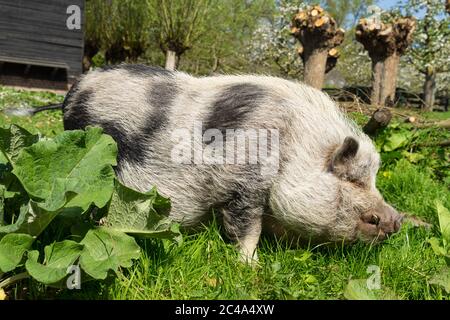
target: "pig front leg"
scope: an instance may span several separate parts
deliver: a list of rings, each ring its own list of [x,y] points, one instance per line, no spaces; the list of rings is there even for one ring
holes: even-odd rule
[[[261,234],[262,226],[262,218],[264,210],[260,207],[253,207],[246,201],[242,199],[237,199],[232,201],[222,210],[224,225],[227,235],[232,239],[236,241],[240,254],[240,260],[252,265],[256,263],[258,259],[256,249]]]
[[[240,260],[245,263],[254,264],[258,261],[257,249],[257,245],[261,234],[262,224],[262,218],[258,216],[258,221],[255,220],[255,224],[251,227],[247,229],[247,234],[239,240],[238,238],[238,243],[240,255]]]

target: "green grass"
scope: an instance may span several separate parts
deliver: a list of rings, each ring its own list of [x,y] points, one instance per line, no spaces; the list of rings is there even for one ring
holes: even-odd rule
[[[198,233],[184,236],[184,242],[180,245],[161,240],[139,240],[144,252],[131,268],[121,271],[118,276],[99,282],[83,282],[82,289],[73,291],[48,288],[28,280],[13,288],[13,297],[30,299],[44,298],[72,299],[342,299],[345,287],[350,279],[367,279],[370,275],[366,270],[371,264],[380,267],[382,285],[392,290],[401,299],[450,299],[442,288],[429,285],[427,281],[445,264],[443,259],[435,255],[427,241],[431,236],[439,236],[435,201],[440,200],[450,209],[449,187],[434,178],[429,169],[400,160],[379,172],[378,187],[386,199],[399,210],[414,214],[435,225],[431,231],[405,224],[401,231],[382,244],[373,246],[361,243],[350,246],[308,246],[293,248],[270,237],[263,237],[258,249],[260,258],[259,265],[253,268],[238,262],[237,253],[233,244],[224,239],[220,226],[215,222]],[[17,123],[32,131],[50,135],[62,129],[60,112],[48,112],[29,119],[10,118],[0,115],[0,124]],[[61,96],[42,93],[29,93],[0,88],[0,108],[22,104],[39,105],[62,100]]]
[[[58,133],[63,131],[62,120],[62,112],[58,110],[53,111],[46,111],[39,113],[33,117],[21,117],[9,116],[0,112],[0,126],[8,126],[13,123],[21,126],[33,133],[39,132],[44,135],[51,137]],[[18,90],[2,87],[0,85],[0,111],[6,108],[19,107],[27,107],[25,108],[42,106],[63,101],[64,96],[46,92],[33,92],[22,90]]]
[[[358,112],[349,112],[348,114],[349,118],[353,120],[357,124],[361,126],[365,124],[369,119],[370,118],[366,115]]]
[[[431,120],[437,120],[437,121],[441,120],[445,120],[450,119],[450,111],[446,111],[444,112],[423,112],[422,115],[425,118]]]
[[[401,211],[411,212],[433,223],[437,223],[437,215],[435,209],[435,201],[438,200],[442,202],[450,209],[450,195],[448,187],[432,178],[432,174],[428,168],[422,168],[411,164],[405,160],[399,160],[394,168],[379,172],[378,187],[387,201],[396,205],[396,208]]]

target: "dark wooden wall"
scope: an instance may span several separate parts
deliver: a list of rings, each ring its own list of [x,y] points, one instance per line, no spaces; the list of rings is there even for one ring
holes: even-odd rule
[[[82,73],[83,42],[84,0],[0,0],[0,62],[8,62],[67,69],[69,82]],[[82,28],[71,30],[67,28],[66,21],[69,16],[66,12],[69,5],[79,5],[82,15]]]

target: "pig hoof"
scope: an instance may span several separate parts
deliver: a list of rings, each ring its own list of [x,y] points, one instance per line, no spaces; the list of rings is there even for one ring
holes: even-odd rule
[[[248,252],[240,251],[239,257],[239,261],[242,263],[246,264],[254,268],[258,266],[259,261],[258,256],[256,250],[255,250],[253,254],[249,254]]]

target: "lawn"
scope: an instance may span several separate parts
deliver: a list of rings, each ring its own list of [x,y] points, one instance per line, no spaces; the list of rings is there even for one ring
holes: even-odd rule
[[[400,299],[449,299],[450,295],[441,287],[430,283],[434,275],[446,265],[444,258],[436,254],[428,241],[432,237],[440,237],[436,207],[437,200],[450,209],[448,169],[449,153],[441,148],[428,148],[423,159],[398,153],[383,151],[384,163],[378,175],[378,186],[385,198],[398,210],[412,214],[434,225],[431,229],[416,227],[409,223],[404,224],[401,231],[380,245],[357,244],[350,246],[336,245],[306,246],[298,248],[291,247],[270,237],[263,237],[259,247],[259,265],[253,268],[238,262],[236,251],[232,243],[223,237],[219,224],[215,222],[196,234],[184,235],[182,244],[173,243],[167,240],[138,240],[143,249],[141,256],[131,268],[122,270],[117,275],[106,280],[83,283],[81,290],[55,289],[41,285],[31,280],[25,280],[15,285],[8,293],[11,299],[44,299],[48,298],[113,299],[345,299],[344,291],[350,279],[367,279],[372,275],[373,265],[380,270],[381,288],[377,292],[384,298],[386,292]],[[63,130],[60,111],[45,111],[32,118],[8,117],[0,113],[0,124],[4,126],[13,123],[19,124],[31,132],[52,136]],[[62,101],[64,96],[41,92],[33,93],[0,87],[0,109],[15,106],[38,106]],[[443,129],[414,129],[420,139],[449,138],[449,133]],[[448,113],[426,113],[426,119],[441,119],[450,117]],[[360,124],[367,118],[359,114],[352,114]],[[394,125],[392,134],[402,133]]]
[[[0,126],[8,126],[13,123],[19,125],[33,133],[40,133],[47,136],[53,136],[58,133],[63,131],[62,120],[62,115],[61,111],[47,111],[39,113],[33,117],[20,117],[12,116],[10,117],[4,114],[0,114]],[[0,86],[0,110],[6,107],[33,107],[44,106],[50,104],[62,102],[65,96],[47,92],[36,92],[12,89]]]

